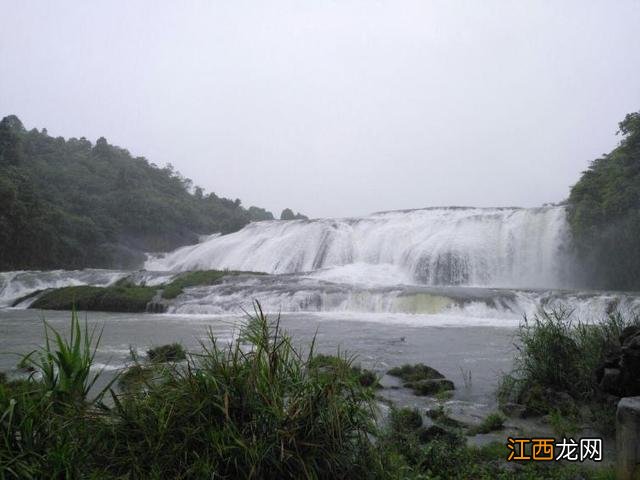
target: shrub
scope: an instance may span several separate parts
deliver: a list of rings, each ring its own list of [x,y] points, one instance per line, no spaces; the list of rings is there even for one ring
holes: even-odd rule
[[[591,324],[573,318],[572,312],[563,308],[548,311],[542,310],[531,319],[525,318],[518,332],[518,351],[516,356],[514,370],[503,378],[498,389],[498,397],[501,402],[514,401],[526,405],[529,411],[536,414],[547,413],[558,407],[563,413],[573,413],[576,408],[574,401],[585,403],[595,400],[598,392],[595,375],[597,368],[601,365],[606,352],[613,346],[619,345],[619,337],[625,327],[640,323],[636,315],[623,316],[618,312],[611,313],[599,323]]]

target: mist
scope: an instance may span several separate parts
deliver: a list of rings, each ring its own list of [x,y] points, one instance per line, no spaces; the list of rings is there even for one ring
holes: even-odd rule
[[[615,124],[640,105],[640,3],[631,1],[518,2],[449,0],[422,2],[160,2],[13,2],[3,8],[3,27],[0,31],[0,114],[17,114],[27,127],[47,128],[51,135],[86,137],[94,142],[100,136],[160,165],[170,163],[204,189],[279,213],[285,206],[314,217],[362,215],[373,211],[451,205],[494,206],[534,206],[563,200],[589,162],[617,145]]]

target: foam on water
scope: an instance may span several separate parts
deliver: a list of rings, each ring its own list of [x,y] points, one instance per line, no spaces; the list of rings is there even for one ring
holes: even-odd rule
[[[68,286],[91,285],[108,286],[129,274],[129,272],[108,270],[87,269],[71,271],[62,270],[44,271],[22,271],[0,272],[0,307],[8,306],[18,299],[37,291],[52,288],[59,288]]]

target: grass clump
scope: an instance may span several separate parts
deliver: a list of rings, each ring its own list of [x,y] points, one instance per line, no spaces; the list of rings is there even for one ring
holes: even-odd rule
[[[469,429],[469,434],[472,435],[481,434],[485,434],[504,429],[505,416],[498,412],[493,412],[483,419],[483,420],[480,424]]]
[[[153,366],[147,366],[136,363],[125,369],[118,377],[118,385],[121,391],[126,392],[130,392],[141,387],[142,386],[148,384],[152,379],[154,374],[154,370]]]
[[[221,280],[225,275],[236,275],[244,273],[259,274],[256,272],[248,272],[224,270],[204,270],[188,272],[182,274],[169,283],[164,286],[162,293],[163,299],[171,299],[175,298],[183,292],[185,288],[197,286],[213,285]]]
[[[382,388],[379,382],[378,376],[372,371],[367,369],[363,369],[360,365],[354,365],[354,359],[337,355],[318,354],[313,356],[309,363],[309,367],[320,372],[335,370],[342,370],[344,374],[350,376],[363,387]]]
[[[93,380],[89,372],[99,335],[95,337],[73,323],[71,339],[66,341],[55,332],[53,344],[48,341],[33,363],[37,371],[20,391],[0,385],[0,478],[256,478],[383,478],[380,455],[371,440],[375,433],[373,391],[361,386],[345,368],[320,370],[312,366],[314,356],[313,347],[304,355],[294,347],[289,336],[275,323],[269,322],[258,306],[253,320],[245,325],[244,337],[250,341],[250,348],[237,344],[219,347],[213,335],[202,346],[203,353],[187,356],[187,364],[168,364],[154,371],[154,379],[141,388],[112,395],[110,406],[86,399]]]
[[[156,289],[152,287],[139,286],[124,284],[117,284],[109,287],[85,286],[75,286],[56,289],[45,292],[31,304],[29,308],[56,310],[70,310],[74,309],[92,311],[129,312],[145,312],[148,304],[154,297]]]
[[[185,360],[187,356],[183,346],[178,343],[173,343],[152,348],[147,351],[147,354],[150,361],[156,363],[173,362]]]
[[[625,328],[640,324],[636,315],[624,316],[617,312],[611,313],[598,323],[589,324],[574,318],[572,312],[563,308],[548,311],[542,310],[531,319],[525,318],[519,329],[517,348],[514,370],[502,379],[498,391],[499,401],[503,404],[513,402],[524,406],[526,415],[554,414],[559,418],[573,418],[572,422],[579,421],[581,406],[587,406],[594,412],[601,412],[603,407],[610,413],[615,410],[615,402],[609,402],[597,382],[596,373],[612,350],[620,350],[620,337]]]

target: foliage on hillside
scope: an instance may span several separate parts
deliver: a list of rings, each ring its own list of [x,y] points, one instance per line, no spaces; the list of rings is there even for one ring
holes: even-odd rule
[[[627,115],[619,125],[619,132],[623,137],[620,145],[611,152],[594,161],[572,189],[569,199],[569,219],[577,250],[586,271],[588,282],[592,287],[622,289],[640,289],[640,218],[640,111]]]
[[[294,213],[291,209],[287,208],[285,208],[281,213],[280,219],[283,220],[308,220],[308,217],[298,212],[299,213]]]
[[[141,262],[141,251],[161,251],[197,241],[198,235],[216,232],[228,233],[240,229],[250,221],[273,219],[273,215],[262,208],[243,209],[239,199],[232,200],[205,193],[198,187],[192,188],[191,180],[184,178],[169,165],[161,168],[142,157],[133,157],[127,150],[111,145],[102,137],[94,145],[86,139],[50,137],[45,130],[26,130],[18,118],[12,115],[4,118],[0,124],[0,270],[41,268],[127,267]]]

